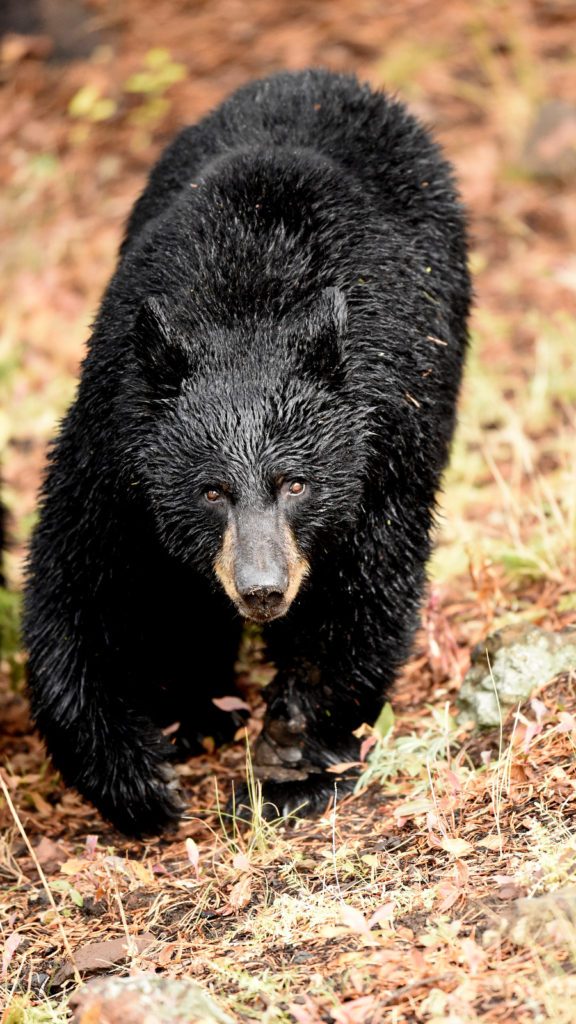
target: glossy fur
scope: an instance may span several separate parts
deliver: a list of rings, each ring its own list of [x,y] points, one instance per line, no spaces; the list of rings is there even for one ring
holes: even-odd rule
[[[436,490],[447,458],[465,347],[469,295],[464,222],[449,168],[424,128],[398,103],[346,77],[311,71],[277,76],[242,88],[199,124],[184,131],[163,154],[130,218],[119,264],[96,320],[77,395],[52,449],[29,565],[25,623],[32,711],[57,767],[105,816],[129,833],[156,831],[181,812],[169,764],[176,749],[158,728],[179,720],[180,735],[191,749],[203,735],[226,736],[229,716],[212,705],[212,697],[230,693],[242,619],[215,571],[222,564],[234,575],[233,521],[250,526],[242,551],[249,551],[259,523],[273,548],[276,528],[309,567],[286,614],[262,627],[277,673],[266,693],[267,717],[255,758],[268,798],[282,811],[306,802],[310,812],[323,806],[334,785],[326,766],[358,756],[352,729],[375,718],[397,669],[409,651],[425,581]],[[299,500],[283,503],[282,480],[306,481]],[[225,500],[212,503],[205,496],[212,487],[225,488]]]

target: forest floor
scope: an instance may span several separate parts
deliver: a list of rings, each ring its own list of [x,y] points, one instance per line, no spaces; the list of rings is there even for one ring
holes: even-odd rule
[[[11,537],[6,569],[11,592],[2,592],[3,654],[0,671],[1,759],[9,800],[0,796],[0,938],[0,1019],[3,1024],[40,1024],[67,1020],[79,976],[92,978],[106,960],[117,975],[193,979],[212,999],[201,1012],[180,1010],[176,988],[170,1011],[158,1002],[145,1019],[127,995],[75,1013],[84,1024],[212,1020],[350,1024],[390,1022],[573,1022],[576,996],[576,919],[573,874],[576,861],[576,674],[542,680],[538,695],[485,737],[454,724],[454,702],[475,646],[502,626],[528,622],[556,632],[576,623],[576,52],[576,10],[570,0],[406,0],[381,3],[370,0],[197,0],[91,0],[87,9],[67,0],[57,17],[43,4],[33,35],[7,34],[0,40],[0,237],[0,444]],[[475,297],[470,357],[451,469],[447,475],[429,599],[415,651],[395,688],[393,731],[371,753],[386,782],[334,801],[317,820],[267,826],[255,811],[252,829],[239,829],[219,811],[245,765],[245,729],[226,750],[191,760],[180,768],[191,811],[175,832],[145,843],[127,841],[59,780],[28,720],[23,690],[24,658],[10,624],[16,621],[24,546],[31,527],[47,441],[71,398],[88,328],[115,259],[124,221],[157,153],[182,123],[192,122],[249,78],[310,65],[353,71],[376,86],[396,90],[433,129],[454,163],[470,216]],[[271,673],[246,646],[238,681],[254,710],[246,731],[254,736],[263,709],[258,687]]]

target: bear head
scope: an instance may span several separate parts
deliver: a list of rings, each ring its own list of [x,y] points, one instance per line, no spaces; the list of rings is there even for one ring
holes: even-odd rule
[[[326,288],[290,315],[234,320],[215,325],[198,315],[198,302],[170,302],[164,297],[149,298],[141,307],[133,329],[130,391],[133,416],[128,447],[132,457],[130,472],[141,483],[161,542],[171,556],[218,580],[243,617],[263,623],[283,615],[312,571],[313,559],[327,557],[334,540],[343,537],[362,502],[366,444],[366,414],[350,386],[345,347],[347,323],[345,297],[337,288]]]

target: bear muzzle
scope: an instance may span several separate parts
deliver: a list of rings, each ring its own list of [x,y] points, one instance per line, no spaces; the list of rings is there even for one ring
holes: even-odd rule
[[[215,572],[223,587],[243,617],[258,623],[265,623],[285,615],[310,567],[299,552],[292,532],[275,507],[256,511],[238,511],[231,516],[223,538],[222,548],[214,563]]]

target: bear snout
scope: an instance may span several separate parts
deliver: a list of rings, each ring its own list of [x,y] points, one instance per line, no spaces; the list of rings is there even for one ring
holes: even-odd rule
[[[288,565],[285,531],[276,508],[253,511],[244,511],[233,518],[232,530],[235,537],[234,550],[234,580],[239,599],[238,608],[245,617],[257,622],[266,622],[283,614],[286,610],[285,593],[289,584]]]
[[[292,531],[274,508],[233,514],[223,537],[222,548],[214,564],[216,574],[226,592],[244,617],[256,622],[265,623],[285,614],[297,593],[308,570],[308,564],[298,550]]]
[[[240,593],[243,605],[247,610],[249,618],[256,621],[268,621],[283,614],[286,609],[284,598],[284,590],[280,590],[266,586],[251,589]]]

